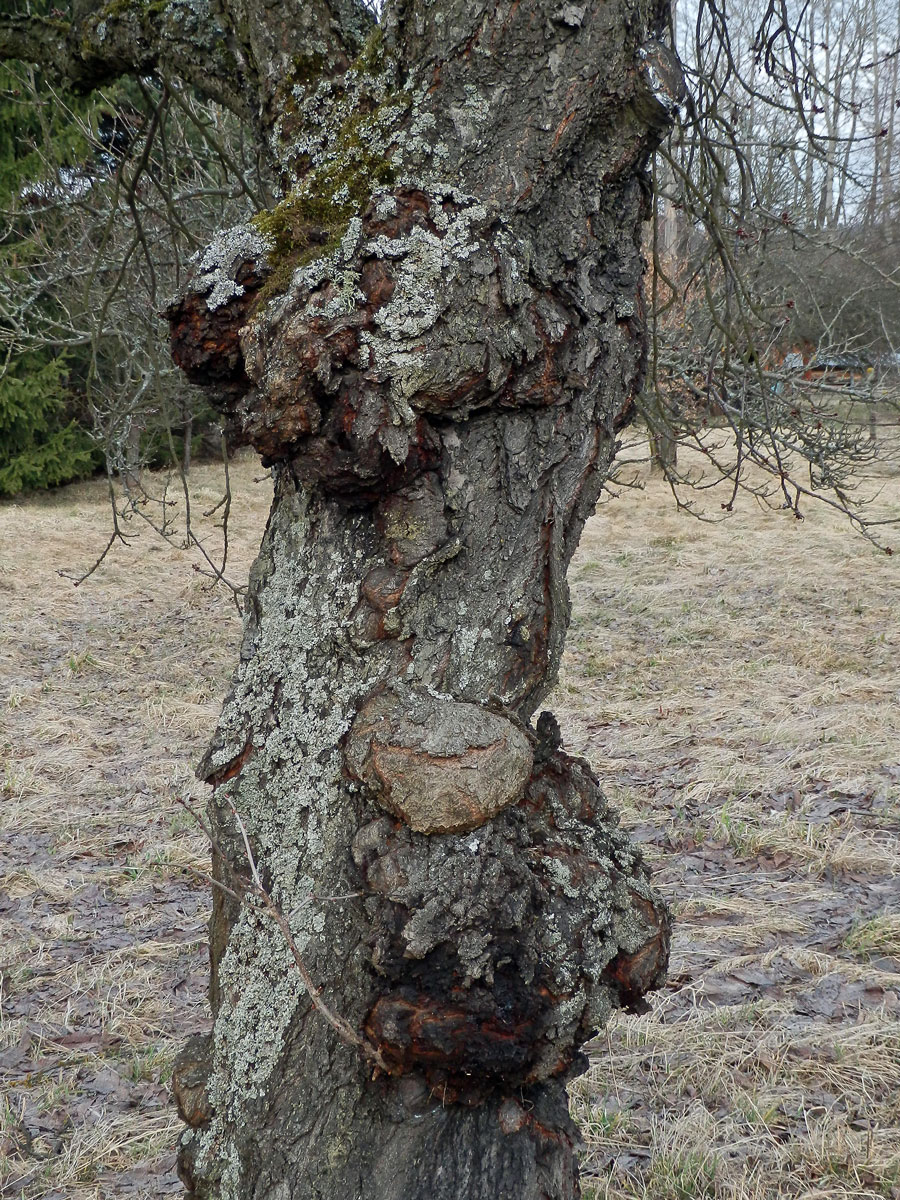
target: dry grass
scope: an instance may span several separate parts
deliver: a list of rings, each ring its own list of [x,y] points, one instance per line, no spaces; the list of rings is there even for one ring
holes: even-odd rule
[[[557,695],[568,743],[593,761],[636,837],[643,841],[678,915],[670,985],[643,1017],[623,1017],[595,1044],[592,1071],[573,1086],[573,1103],[584,1134],[587,1197],[845,1200],[900,1196],[900,797],[900,631],[896,617],[900,559],[879,556],[831,514],[812,511],[803,525],[748,504],[724,524],[702,525],[675,511],[664,485],[654,482],[600,508],[573,566],[574,627]],[[145,535],[77,590],[55,572],[88,564],[105,541],[104,488],[93,482],[0,509],[0,800],[0,1180],[11,1197],[79,1200],[178,1193],[172,1154],[177,1128],[165,1086],[180,1037],[204,1024],[206,891],[181,868],[202,865],[206,851],[174,797],[196,794],[191,770],[214,720],[236,653],[239,625],[232,602],[191,570],[192,557]],[[246,571],[268,509],[268,486],[254,483],[255,463],[245,458],[235,467],[234,576]],[[216,472],[199,466],[190,481],[195,513],[218,499]],[[898,477],[885,470],[882,502],[900,513]]]
[[[0,1126],[0,1184],[11,1197],[94,1197],[180,1193],[172,1151],[179,1127],[165,1085],[182,1035],[206,1022],[205,983],[206,889],[182,869],[209,865],[206,849],[175,797],[202,795],[191,770],[215,719],[236,655],[241,623],[231,597],[191,569],[199,557],[167,545],[146,529],[129,548],[118,546],[92,579],[76,589],[56,569],[79,572],[94,560],[105,542],[108,516],[103,485],[91,482],[0,509],[0,656],[3,688],[0,698],[0,1076],[4,1082]],[[260,467],[248,458],[236,468],[241,496],[231,519],[235,575],[245,577],[268,509],[270,486],[252,482]],[[219,499],[218,470],[198,466],[190,478],[194,520]],[[200,518],[198,532],[216,544],[215,519]]]
[[[574,622],[556,702],[570,743],[592,760],[625,821],[643,843],[677,915],[670,985],[643,1017],[621,1017],[595,1047],[590,1074],[573,1086],[573,1103],[585,1137],[586,1196],[596,1200],[712,1198],[834,1200],[900,1196],[900,584],[900,560],[877,553],[825,510],[812,510],[802,524],[749,503],[725,522],[705,526],[676,511],[663,484],[650,480],[645,491],[605,504],[589,527],[572,570]],[[900,516],[900,482],[884,467],[880,503]]]

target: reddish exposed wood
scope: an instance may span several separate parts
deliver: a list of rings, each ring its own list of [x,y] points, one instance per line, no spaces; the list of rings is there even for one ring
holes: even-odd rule
[[[371,607],[382,613],[394,607],[399,603],[409,577],[408,571],[384,567],[372,569],[363,581],[361,590],[364,597]]]
[[[236,281],[244,290],[213,310],[209,309],[205,296],[189,291],[167,308],[165,314],[170,324],[170,344],[173,359],[193,383],[213,388],[218,393],[234,399],[244,394],[250,387],[240,343],[240,335],[267,272],[257,264],[246,262],[237,270]]]
[[[535,1049],[535,1040],[539,1030],[538,1014],[531,995],[522,998],[532,1002],[533,1011],[505,1020],[497,1013],[486,1015],[477,1009],[485,1004],[484,991],[477,993],[470,1007],[465,1004],[465,994],[460,990],[459,1003],[455,1004],[421,993],[383,995],[377,1001],[366,1021],[365,1031],[397,1074],[421,1070],[432,1087],[450,1092],[454,1098],[482,1096],[498,1083],[515,1079],[525,1082]]]
[[[293,470],[306,486],[321,486],[331,495],[353,504],[370,504],[435,466],[439,460],[440,448],[438,437],[425,418],[419,417],[415,423],[406,460],[398,465],[375,438],[357,436],[355,429],[357,412],[354,392],[347,391],[325,416],[320,433],[296,443],[290,456]],[[390,416],[385,401],[383,421],[389,424]],[[283,448],[280,457],[290,452]]]
[[[252,741],[248,741],[240,753],[224,766],[213,773],[205,777],[207,782],[216,787],[237,776],[253,753],[254,749]]]
[[[669,952],[670,926],[666,914],[646,898],[632,891],[632,898],[635,910],[640,913],[651,932],[646,942],[632,954],[619,953],[604,971],[604,978],[616,985],[619,990],[622,1004],[627,1011],[638,1012],[648,1011],[648,1006],[643,998],[645,993],[660,985],[665,975]]]
[[[387,266],[383,260],[373,258],[364,263],[360,276],[360,287],[366,296],[373,311],[381,307],[389,301],[395,290],[395,283]]]

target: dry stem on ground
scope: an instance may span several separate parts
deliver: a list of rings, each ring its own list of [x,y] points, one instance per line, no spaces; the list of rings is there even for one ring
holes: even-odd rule
[[[573,569],[574,624],[556,697],[569,746],[589,756],[634,834],[644,842],[679,916],[670,985],[644,1017],[621,1018],[595,1044],[591,1073],[573,1086],[573,1103],[584,1132],[587,1197],[842,1200],[900,1196],[900,634],[896,617],[900,559],[880,556],[830,512],[812,510],[803,525],[749,503],[725,522],[704,526],[675,511],[664,483],[650,480],[645,490],[605,504],[589,526]],[[175,798],[203,799],[191,773],[229,677],[241,628],[232,601],[191,570],[191,557],[144,534],[130,549],[118,548],[93,579],[75,590],[55,570],[87,566],[106,540],[104,487],[92,482],[0,509],[0,752],[0,1082],[0,1179],[8,1195],[37,1200],[163,1195],[178,1191],[171,1152],[178,1129],[165,1084],[181,1036],[204,1025],[206,887],[183,868],[206,863],[206,847]],[[246,572],[266,518],[269,490],[251,458],[235,467],[234,576]],[[216,470],[197,466],[190,481],[195,514],[218,500]],[[900,516],[900,479],[886,471],[881,503]]]

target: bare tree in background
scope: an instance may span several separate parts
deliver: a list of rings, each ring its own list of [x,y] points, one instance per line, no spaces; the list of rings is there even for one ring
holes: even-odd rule
[[[853,494],[854,477],[876,452],[872,437],[876,400],[890,398],[876,388],[900,347],[900,211],[890,169],[899,122],[895,76],[900,52],[900,18],[895,7],[871,0],[864,5],[833,0],[824,5],[748,2],[729,8],[707,1],[679,9],[677,43],[687,68],[690,97],[683,119],[657,155],[651,314],[652,345],[648,386],[641,400],[658,464],[680,483],[673,453],[679,437],[701,449],[736,486],[765,493],[758,468],[773,477],[776,502],[800,514],[801,503],[814,496],[839,506],[874,540],[879,540],[879,522]],[[720,429],[732,433],[723,452]]]
[[[181,86],[150,77],[138,80],[127,89],[136,103],[97,92],[91,119],[67,113],[91,152],[82,160],[59,165],[46,118],[42,123],[46,144],[37,143],[31,157],[33,182],[21,188],[3,219],[3,272],[0,284],[0,349],[3,363],[44,346],[68,355],[92,413],[96,436],[104,448],[109,468],[134,488],[147,455],[168,457],[168,442],[175,433],[181,466],[189,468],[194,419],[215,417],[199,390],[172,364],[162,307],[178,286],[191,256],[204,247],[216,229],[255,212],[269,198],[258,153],[233,115]],[[31,68],[18,70],[17,102],[66,112],[66,96],[37,80]]]

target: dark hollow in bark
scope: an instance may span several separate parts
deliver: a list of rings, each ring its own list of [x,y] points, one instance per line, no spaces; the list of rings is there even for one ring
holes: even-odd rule
[[[249,875],[238,813],[266,885],[326,1003],[370,1048],[347,1043],[310,1003],[280,929],[256,906],[216,893],[211,930],[213,1036],[185,1048],[174,1085],[187,1126],[179,1151],[182,1176],[197,1197],[392,1200],[566,1200],[578,1194],[575,1132],[566,1111],[565,1082],[585,1067],[581,1047],[617,1007],[636,1008],[665,975],[669,917],[587,765],[564,753],[552,715],[533,716],[555,680],[569,612],[565,570],[597,498],[642,379],[645,348],[640,243],[646,158],[678,99],[678,71],[656,41],[662,8],[613,0],[576,7],[516,0],[491,8],[472,0],[396,6],[343,83],[299,83],[271,130],[291,192],[257,228],[228,231],[202,256],[192,280],[168,310],[175,359],[213,394],[232,430],[275,468],[275,503],[251,583],[241,660],[200,775],[213,784],[214,877],[237,891]]]

